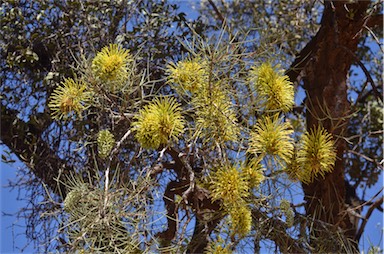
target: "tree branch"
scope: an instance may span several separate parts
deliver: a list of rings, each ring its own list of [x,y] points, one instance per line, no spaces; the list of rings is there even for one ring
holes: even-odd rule
[[[258,233],[261,234],[265,237],[275,242],[279,248],[281,253],[306,253],[306,252],[297,239],[292,238],[286,231],[287,227],[284,222],[276,218],[271,218],[266,214],[257,209],[252,209],[252,216],[255,224],[259,223],[260,218],[267,226],[260,227],[261,232]]]
[[[1,105],[1,141],[29,168],[34,175],[47,185],[49,189],[59,196],[64,198],[66,195],[66,189],[64,185],[60,183],[59,179],[73,171],[73,168],[66,164],[66,162],[57,156],[55,152],[50,147],[41,137],[45,127],[40,125],[34,124],[30,122],[26,123],[17,117],[19,112]]]
[[[223,24],[225,23],[225,19],[222,14],[219,10],[216,5],[212,0],[208,0],[209,4],[211,5],[214,10],[216,14]]]
[[[365,20],[366,12],[370,5],[370,1],[356,1],[352,3],[347,1],[326,1],[320,28],[316,36],[315,45],[310,45],[313,51],[309,61],[305,64],[303,72],[305,76],[303,80],[308,97],[306,101],[307,112],[306,117],[307,131],[316,126],[322,126],[326,129],[335,137],[344,137],[348,126],[351,107],[348,98],[347,76],[352,64],[356,60],[354,54],[357,51]],[[337,159],[334,165],[333,171],[322,178],[316,178],[312,183],[302,184],[305,196],[307,215],[327,224],[338,226],[334,228],[335,232],[342,231],[348,245],[328,244],[324,250],[323,239],[329,239],[332,232],[323,230],[315,224],[311,233],[311,244],[317,251],[321,250],[325,252],[343,252],[346,248],[358,251],[358,244],[353,242],[357,228],[350,216],[345,216],[346,207],[345,203],[346,191],[344,179],[345,171],[344,154],[346,150],[346,143],[344,139],[337,138],[335,145]],[[353,17],[348,16],[353,9]]]
[[[297,83],[296,85],[299,76],[301,72],[304,68],[309,60],[311,59],[312,55],[312,54],[315,50],[317,44],[318,34],[318,32],[306,45],[300,52],[296,57],[295,59],[288,69],[285,74],[286,75],[288,76],[290,81],[296,84],[294,88],[297,88]]]
[[[380,92],[378,91],[374,81],[371,75],[365,66],[358,58],[355,53],[354,54],[351,50],[344,46],[341,47],[348,52],[354,59],[363,71],[372,87],[372,89],[376,98],[382,102],[383,102],[382,96]]]
[[[365,217],[364,218],[362,223],[355,238],[355,239],[358,243],[364,231],[366,225],[369,219],[373,212],[376,208],[380,207],[380,205],[384,203],[384,197],[381,197],[374,202],[372,204],[369,208]]]
[[[178,207],[175,203],[175,195],[181,196],[184,203],[192,207],[196,217],[196,222],[194,232],[190,242],[187,248],[187,253],[202,253],[208,244],[208,237],[222,218],[219,212],[221,205],[220,201],[212,201],[209,194],[209,191],[197,185],[195,185],[194,172],[190,164],[185,159],[182,154],[173,148],[169,147],[164,151],[171,156],[174,161],[175,162],[171,164],[178,177],[179,181],[172,181],[168,184],[164,194],[164,200],[167,212],[167,218],[168,226],[166,230],[156,235],[159,237],[167,244],[174,238],[177,231],[177,211]],[[208,212],[211,213],[219,213],[211,220],[204,220],[204,213]],[[165,165],[161,164],[155,166],[154,170],[155,174],[162,171]]]
[[[163,198],[167,212],[167,220],[168,226],[166,230],[157,234],[157,237],[161,238],[165,243],[167,245],[172,241],[176,234],[177,228],[177,219],[178,209],[175,203],[175,195],[180,195],[181,196],[183,192],[187,189],[188,183],[185,181],[180,182],[174,181],[168,182],[168,184],[166,189],[164,193],[164,197]]]
[[[195,226],[193,235],[191,240],[187,247],[187,253],[203,253],[205,250],[208,244],[208,237],[213,230],[215,228],[222,218],[222,216],[219,216],[210,221],[205,221],[197,217],[195,219]]]

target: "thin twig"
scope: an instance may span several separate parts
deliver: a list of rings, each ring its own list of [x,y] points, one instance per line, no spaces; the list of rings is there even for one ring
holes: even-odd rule
[[[115,147],[110,154],[109,159],[108,165],[105,174],[105,184],[104,188],[105,192],[104,203],[104,211],[105,211],[108,201],[109,180],[109,178],[110,168],[114,155],[117,154],[122,144],[128,137],[131,133],[131,129],[129,129],[120,140],[116,145]]]
[[[219,10],[216,5],[212,0],[208,0],[209,4],[211,5],[214,10],[216,14],[223,23],[225,23],[225,20],[223,16]]]
[[[371,75],[365,66],[356,55],[354,52],[353,52],[348,48],[344,46],[341,47],[352,56],[356,62],[360,67],[363,71],[366,76],[367,79],[371,85],[373,91],[375,95],[375,97],[383,103],[383,99],[381,94],[379,92]]]
[[[130,128],[121,139],[119,142],[118,141],[114,149],[112,150],[111,155],[114,155],[119,151],[120,147],[122,144],[128,137],[131,133],[132,132]],[[110,159],[111,160],[112,160],[111,156]]]
[[[363,158],[368,161],[376,164],[379,168],[383,168],[383,167],[380,163],[373,159],[365,155],[352,150],[348,150],[347,152],[354,154]]]

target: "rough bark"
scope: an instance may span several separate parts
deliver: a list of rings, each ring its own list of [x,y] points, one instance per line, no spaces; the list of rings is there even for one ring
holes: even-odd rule
[[[359,39],[362,34],[365,25],[370,18],[366,16],[366,11],[370,3],[369,1],[350,3],[350,1],[326,1],[325,7],[319,31],[308,44],[298,58],[306,61],[296,61],[301,63],[299,70],[292,68],[290,75],[292,81],[301,73],[307,93],[306,106],[307,130],[322,124],[334,136],[336,143],[337,159],[333,172],[326,175],[324,179],[320,178],[309,184],[303,184],[305,196],[307,214],[312,216],[314,220],[325,222],[321,227],[317,222],[312,229],[316,238],[329,238],[329,232],[324,232],[323,225],[331,225],[330,230],[335,232],[341,230],[348,239],[353,240],[356,232],[356,225],[353,224],[346,211],[345,199],[344,166],[343,156],[346,146],[343,138],[348,122],[348,117],[350,113],[350,104],[347,98],[347,80],[348,72],[355,59],[354,53],[357,49]],[[338,246],[321,246],[323,251],[341,251]],[[319,246],[323,243],[319,241]]]

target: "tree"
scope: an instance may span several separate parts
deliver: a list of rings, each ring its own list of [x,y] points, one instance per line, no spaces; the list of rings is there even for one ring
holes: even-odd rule
[[[32,228],[41,224],[50,230],[26,232],[28,236],[35,239],[44,234],[45,249],[119,252],[166,251],[197,253],[260,249],[260,243],[268,239],[282,252],[355,252],[365,224],[359,227],[355,222],[359,207],[369,205],[368,218],[372,209],[380,208],[382,198],[354,206],[349,179],[356,185],[370,186],[375,183],[382,167],[379,163],[382,139],[380,127],[381,86],[376,84],[381,71],[368,71],[366,65],[375,66],[374,55],[369,52],[368,32],[381,35],[379,27],[382,23],[381,6],[370,2],[349,3],[341,1],[321,3],[237,1],[218,3],[210,1],[200,9],[202,18],[188,24],[184,14],[177,12],[177,6],[155,1],[106,3],[42,1],[38,3],[10,1],[3,5],[2,23],[5,31],[2,52],[2,91],[1,140],[27,167],[24,177],[16,185],[31,190],[32,198],[41,193],[45,200],[34,205],[31,213],[25,214]],[[347,84],[353,63],[360,66],[368,79],[364,85],[351,83],[355,105],[349,104]],[[306,91],[305,103],[294,107],[293,92],[301,87]],[[303,190],[306,204],[299,204],[289,191]],[[292,9],[301,15],[296,22],[284,22],[292,19]],[[358,122],[368,114],[378,114],[368,122]],[[320,16],[319,9],[323,9],[320,24],[307,22]],[[280,37],[270,33],[273,27],[282,33]],[[306,131],[301,129],[305,117]]]

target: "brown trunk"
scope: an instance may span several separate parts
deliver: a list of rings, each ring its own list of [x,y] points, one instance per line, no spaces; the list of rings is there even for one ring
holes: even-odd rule
[[[320,30],[310,43],[312,47],[309,60],[303,70],[303,81],[308,97],[306,101],[307,110],[306,115],[308,130],[315,126],[322,125],[333,135],[336,141],[337,159],[333,172],[326,175],[324,179],[320,178],[308,185],[303,184],[305,196],[307,214],[312,216],[315,222],[311,228],[313,235],[318,241],[314,240],[314,246],[318,251],[333,252],[345,252],[343,244],[335,244],[339,240],[353,240],[356,229],[346,212],[345,199],[344,166],[343,156],[346,146],[343,136],[347,127],[350,110],[350,105],[347,98],[347,76],[354,59],[354,53],[357,49],[358,42],[365,22],[365,13],[370,2],[366,1],[350,4],[346,1],[336,1],[334,2],[326,2]],[[331,233],[342,232],[341,235]]]

